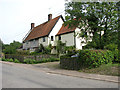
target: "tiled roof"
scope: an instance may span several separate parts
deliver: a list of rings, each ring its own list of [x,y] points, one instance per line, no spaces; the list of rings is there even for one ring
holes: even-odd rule
[[[37,26],[33,28],[33,29],[29,34],[24,41],[35,39],[41,37],[49,35],[49,34],[57,22],[61,16],[61,15],[53,19],[51,19],[51,20]]]
[[[65,26],[64,27],[64,23],[61,28],[57,34],[58,35],[69,33],[75,31],[76,28],[75,27],[71,28],[69,28],[69,25]]]

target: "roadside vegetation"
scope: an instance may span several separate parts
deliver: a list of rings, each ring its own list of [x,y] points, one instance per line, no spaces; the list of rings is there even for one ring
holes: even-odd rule
[[[107,75],[116,76],[120,76],[120,70],[119,72],[120,68],[120,64],[114,64],[110,63],[108,64],[104,64],[99,67],[90,69],[88,68],[79,70],[79,72],[91,73],[92,75],[92,73],[95,74]]]
[[[54,58],[50,57],[52,58],[43,58],[43,59],[38,61],[38,60],[31,59],[29,58],[24,60],[24,62],[21,62],[17,59],[15,59],[15,60],[11,58],[12,59],[8,59],[2,58],[2,61],[5,61],[17,63],[28,64],[35,64],[42,63],[51,62],[60,61],[59,58]]]

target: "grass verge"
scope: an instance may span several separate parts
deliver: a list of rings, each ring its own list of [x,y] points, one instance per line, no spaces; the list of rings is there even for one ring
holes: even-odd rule
[[[120,76],[120,70],[119,72],[120,68],[120,64],[104,64],[99,67],[90,69],[83,69],[78,71],[80,72],[91,73],[96,74],[107,75],[116,76]]]

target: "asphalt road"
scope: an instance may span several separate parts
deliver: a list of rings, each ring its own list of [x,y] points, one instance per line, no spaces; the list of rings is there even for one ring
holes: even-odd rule
[[[22,67],[11,65],[6,64],[2,64],[2,88],[118,88],[118,84],[116,83],[104,81],[95,80],[82,78],[74,77],[70,76],[66,76],[57,74],[53,74],[47,73],[43,71],[36,70],[28,68]]]

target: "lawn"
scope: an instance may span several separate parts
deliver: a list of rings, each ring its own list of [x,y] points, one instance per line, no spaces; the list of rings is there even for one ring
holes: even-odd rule
[[[78,71],[80,72],[91,73],[105,75],[109,75],[116,76],[120,76],[120,64],[103,64],[105,65],[101,65],[100,67],[89,69],[84,69]]]

